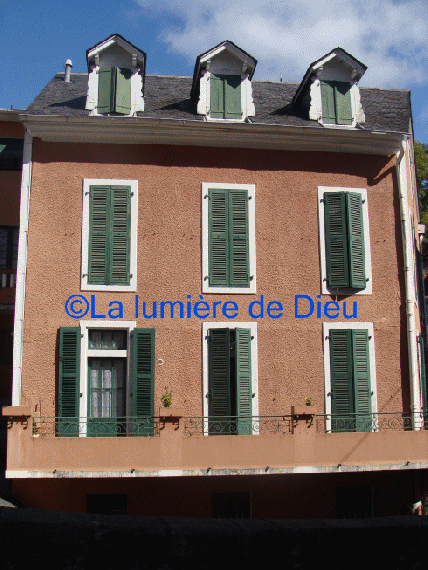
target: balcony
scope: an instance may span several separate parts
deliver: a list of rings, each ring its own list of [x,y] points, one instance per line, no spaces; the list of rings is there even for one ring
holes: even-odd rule
[[[422,414],[382,413],[359,417],[354,415],[336,417],[316,414],[312,408],[293,407],[291,415],[278,416],[240,417],[185,417],[179,409],[166,408],[155,418],[49,418],[32,415],[30,407],[3,407],[3,415],[8,418],[7,478],[54,477],[125,477],[211,475],[289,473],[331,473],[351,471],[428,468],[428,430],[423,428],[428,423]]]

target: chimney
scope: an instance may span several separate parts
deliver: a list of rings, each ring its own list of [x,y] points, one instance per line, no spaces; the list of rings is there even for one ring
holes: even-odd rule
[[[66,82],[70,82],[70,75],[71,71],[72,63],[70,59],[67,59],[64,64],[65,70],[65,74],[64,81]]]

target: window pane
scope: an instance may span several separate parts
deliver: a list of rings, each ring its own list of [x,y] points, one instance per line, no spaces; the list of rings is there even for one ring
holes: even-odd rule
[[[111,330],[89,330],[89,348],[92,349],[121,350],[126,350],[126,331],[121,330],[117,331]]]

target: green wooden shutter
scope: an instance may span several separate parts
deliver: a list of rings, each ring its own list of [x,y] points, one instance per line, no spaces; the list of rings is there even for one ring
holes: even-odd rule
[[[346,197],[344,192],[326,192],[324,194],[325,236],[326,255],[327,275],[327,283],[329,287],[349,287],[349,270],[348,247],[347,229],[346,206]]]
[[[225,108],[224,117],[227,118],[241,119],[242,115],[241,94],[241,75],[231,75],[229,76],[224,76],[224,94]]]
[[[224,102],[224,76],[216,76],[211,73],[210,80],[210,116],[214,118],[224,118],[225,109]]]
[[[336,124],[336,116],[334,95],[334,91],[333,86],[329,83],[321,81],[321,89],[322,111],[322,119],[325,124]]]
[[[344,82],[332,82],[334,88],[336,111],[336,120],[337,124],[351,125],[353,120],[352,113],[351,95],[350,92],[351,87],[350,83]]]
[[[233,287],[250,287],[249,262],[249,234],[248,211],[248,191],[244,190],[229,190],[229,227],[230,261],[230,280],[229,285]]]
[[[229,283],[229,243],[228,220],[229,216],[228,201],[228,191],[220,189],[209,189],[208,195],[209,203],[208,221],[209,263],[209,282],[210,286],[227,286]]]
[[[98,105],[97,107],[98,113],[109,113],[114,111],[113,105],[115,85],[115,68],[109,68],[107,69],[100,69],[98,72]]]
[[[61,327],[59,338],[59,379],[58,412],[59,419],[58,426],[58,436],[75,437],[79,435],[79,409],[80,387],[80,352],[81,332],[79,327]]]
[[[348,236],[349,258],[349,284],[351,288],[363,289],[366,287],[365,266],[365,255],[363,218],[362,207],[362,195],[358,193],[346,192]]]
[[[354,387],[354,409],[356,414],[356,431],[360,432],[365,431],[372,432],[371,397],[370,368],[368,330],[363,330],[353,329],[352,332],[353,383]]]
[[[110,283],[130,284],[130,211],[131,187],[111,187],[110,226],[109,231],[110,235],[109,254],[110,260],[109,264],[110,274]]]
[[[235,333],[236,358],[237,406],[236,414],[238,417],[238,434],[243,435],[252,435],[252,384],[251,380],[252,376],[251,371],[251,333],[250,329],[244,329],[236,328]]]
[[[116,81],[115,104],[115,112],[123,114],[129,114],[131,110],[131,76],[132,74],[130,69],[119,68],[115,68]]]
[[[209,433],[215,435],[223,435],[230,432],[230,417],[232,413],[231,406],[230,375],[230,328],[222,329],[209,329],[208,346],[209,375],[208,392],[208,414],[210,418],[219,418],[213,421],[209,421]]]
[[[135,435],[145,435],[149,436],[154,435],[154,369],[155,347],[155,329],[146,328],[142,329],[134,328],[132,335],[133,352],[132,355],[132,414],[136,423]],[[139,425],[138,419],[145,419]]]
[[[330,329],[330,353],[332,417],[332,431],[355,431],[355,421],[354,416],[350,415],[355,413],[355,402],[353,390],[353,373],[352,350],[352,331],[341,329]]]
[[[419,375],[420,379],[422,402],[422,407],[424,415],[424,423],[425,429],[428,429],[428,398],[426,378],[426,371],[425,346],[424,339],[422,335],[418,335],[417,339],[419,344]]]
[[[89,196],[90,203],[89,224],[89,241],[88,264],[88,283],[95,284],[106,284],[109,273],[107,249],[108,249],[107,237],[108,233],[107,218],[110,196],[110,188],[91,186]]]

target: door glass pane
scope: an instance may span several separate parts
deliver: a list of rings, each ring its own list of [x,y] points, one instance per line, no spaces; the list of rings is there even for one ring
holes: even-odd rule
[[[97,418],[123,417],[126,413],[125,371],[126,359],[109,359],[89,358],[89,388],[90,418]]]

